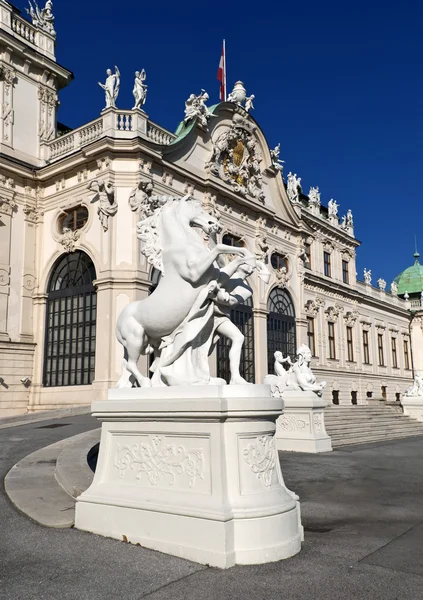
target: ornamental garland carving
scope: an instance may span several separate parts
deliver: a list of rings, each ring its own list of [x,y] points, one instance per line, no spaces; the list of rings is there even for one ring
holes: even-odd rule
[[[318,313],[320,308],[324,306],[325,304],[324,300],[320,299],[321,298],[317,298],[314,300],[308,300],[304,308],[307,315],[314,317],[316,317]]]
[[[136,480],[141,480],[145,474],[150,484],[155,486],[164,480],[171,486],[184,475],[188,477],[188,484],[190,488],[194,488],[197,478],[204,479],[204,458],[202,449],[187,449],[182,445],[167,444],[163,437],[155,435],[149,437],[149,442],[141,442],[130,446],[117,443],[117,452],[114,459],[114,466],[118,469],[121,479],[129,472],[135,472]]]
[[[8,197],[0,197],[0,212],[7,215],[10,215],[17,210],[17,204],[14,200],[15,192],[13,192],[12,197],[6,198]]]
[[[245,116],[235,113],[230,127],[218,135],[213,142],[213,149],[211,158],[207,165],[212,173],[231,186],[235,192],[245,196],[250,196],[263,203],[265,202],[260,164],[263,159],[253,135],[255,128]]]
[[[273,436],[258,436],[253,442],[249,443],[243,451],[243,456],[244,460],[249,466],[252,471],[262,483],[264,487],[270,487],[272,480],[272,478],[276,463],[276,452],[274,438]]]
[[[297,430],[303,430],[307,427],[308,423],[302,419],[298,419],[292,415],[283,414],[282,416],[278,418],[276,423],[277,431],[289,432],[293,432]]]
[[[340,314],[344,312],[344,308],[341,304],[337,304],[334,306],[330,306],[326,309],[325,314],[327,320],[329,321],[336,322]]]
[[[23,211],[25,215],[25,220],[26,220],[35,224],[39,222],[44,214],[45,213],[38,208],[38,207],[25,204]]]

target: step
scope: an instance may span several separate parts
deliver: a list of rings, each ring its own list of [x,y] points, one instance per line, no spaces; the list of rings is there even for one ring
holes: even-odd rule
[[[385,441],[389,441],[397,439],[402,439],[408,437],[417,437],[412,435],[406,434],[408,435],[399,434],[401,435],[381,436],[377,436],[377,435],[360,438],[345,438],[337,440],[332,440],[332,447],[337,448],[343,446],[358,445],[360,444],[373,443]]]

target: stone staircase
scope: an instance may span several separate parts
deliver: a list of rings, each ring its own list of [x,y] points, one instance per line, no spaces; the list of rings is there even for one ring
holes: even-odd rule
[[[341,406],[330,405],[325,411],[325,424],[327,433],[331,436],[333,448],[349,445],[360,444],[403,438],[411,436],[423,436],[423,424],[403,415],[399,404],[390,406],[383,401],[373,401],[371,405]]]

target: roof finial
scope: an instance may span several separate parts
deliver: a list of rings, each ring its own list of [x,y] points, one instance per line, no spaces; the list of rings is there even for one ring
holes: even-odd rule
[[[420,255],[417,249],[417,243],[416,234],[415,237],[415,251],[414,256],[415,260],[415,264],[419,264],[419,257]]]

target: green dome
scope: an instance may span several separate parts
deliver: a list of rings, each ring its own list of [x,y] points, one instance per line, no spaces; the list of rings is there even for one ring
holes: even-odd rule
[[[407,291],[410,296],[415,295],[420,295],[423,290],[423,267],[419,261],[419,253],[415,252],[414,256],[415,260],[414,264],[406,269],[393,280],[398,284],[398,295],[403,296]]]

